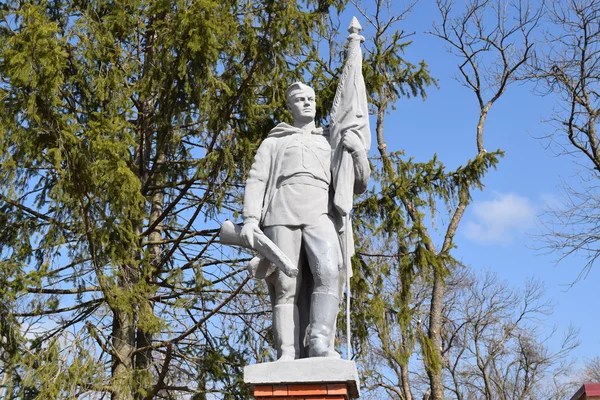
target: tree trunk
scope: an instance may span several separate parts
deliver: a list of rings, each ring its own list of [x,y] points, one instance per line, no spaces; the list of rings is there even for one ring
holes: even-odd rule
[[[441,339],[442,317],[443,300],[445,285],[443,271],[435,270],[433,276],[433,286],[429,320],[429,338],[431,342],[433,353],[437,359],[432,362],[428,369],[428,373],[430,381],[431,393],[430,400],[442,400],[444,397],[444,389],[442,375]]]
[[[413,399],[410,386],[410,382],[408,365],[401,365],[400,367],[401,383],[402,387],[401,387],[403,395],[405,400],[411,400]]]
[[[163,227],[160,222],[149,235],[148,240],[151,244],[148,249],[152,271],[145,276],[149,283],[148,287],[152,287],[152,281],[157,274],[160,267],[162,252],[160,242],[162,239]],[[163,212],[164,208],[164,190],[158,189],[152,194],[151,201],[151,211],[148,225],[151,226],[156,222]],[[152,365],[152,349],[148,349],[138,352],[135,359],[135,368],[141,371],[146,370]],[[152,344],[153,333],[138,328],[136,334],[136,348],[140,349],[148,347]],[[157,170],[157,186],[160,187],[164,180],[161,168],[165,161],[164,152],[161,152],[156,161],[158,165]],[[154,313],[153,307],[154,303],[148,299],[146,304],[141,305],[141,312],[150,313]],[[146,298],[152,297],[155,293],[146,293]]]
[[[127,310],[123,307],[134,307],[134,305],[122,305],[118,304],[113,308],[112,343],[114,352],[113,356],[112,381],[114,389],[111,396],[111,400],[128,400],[132,399],[132,386],[124,383],[131,374],[133,370],[133,352],[135,348],[134,334],[135,330],[134,314],[133,309]],[[135,278],[135,273],[129,265],[122,267],[122,275],[118,279],[118,285],[121,290],[127,290],[131,285]]]

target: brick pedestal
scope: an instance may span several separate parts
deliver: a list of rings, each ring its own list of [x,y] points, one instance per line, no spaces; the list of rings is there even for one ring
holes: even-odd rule
[[[281,384],[279,385],[258,385],[254,387],[253,395],[256,400],[349,400],[348,388],[347,384]]]
[[[251,365],[244,368],[244,380],[256,400],[347,400],[359,398],[359,386],[358,375],[354,361],[326,358],[309,358],[299,360],[275,362]]]

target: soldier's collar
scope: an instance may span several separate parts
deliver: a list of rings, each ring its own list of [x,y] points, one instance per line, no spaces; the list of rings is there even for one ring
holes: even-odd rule
[[[302,133],[302,130],[286,123],[280,123],[274,128],[270,132],[268,136],[283,136],[293,134],[298,134]],[[321,126],[312,130],[311,133],[317,135],[322,135],[327,134]]]

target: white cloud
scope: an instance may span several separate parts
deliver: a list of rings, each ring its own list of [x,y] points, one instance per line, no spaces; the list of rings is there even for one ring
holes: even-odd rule
[[[472,206],[472,217],[466,223],[464,231],[466,237],[475,242],[487,244],[494,243],[498,243],[507,244],[511,243],[514,236],[523,232],[534,224],[534,220],[536,212],[534,207],[528,198],[511,193],[506,194],[500,193],[495,193],[492,200],[474,202]]]
[[[551,193],[542,193],[540,196],[541,204],[541,208],[544,209],[555,209],[560,208],[563,206],[563,202],[561,202],[561,199],[559,195]]]

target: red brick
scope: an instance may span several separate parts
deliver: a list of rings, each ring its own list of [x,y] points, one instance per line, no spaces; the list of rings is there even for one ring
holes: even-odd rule
[[[327,393],[330,395],[340,395],[347,396],[348,394],[348,389],[346,384],[327,384]]]
[[[288,394],[288,385],[273,385],[273,396],[287,396]]]
[[[261,396],[255,397],[255,400],[348,400],[348,397],[344,396],[334,395],[302,395],[301,397],[293,396],[274,396],[269,395],[265,396]]]
[[[299,396],[304,396],[327,395],[327,384],[312,384],[310,385],[288,385],[288,395]]]
[[[293,396],[261,396],[259,397],[255,397],[256,400],[302,400],[311,399],[314,397],[310,396],[307,397],[303,396],[299,397]]]
[[[255,386],[253,394],[256,397],[263,396],[261,397],[269,396],[273,396],[273,386],[271,385],[258,385],[260,386]]]

